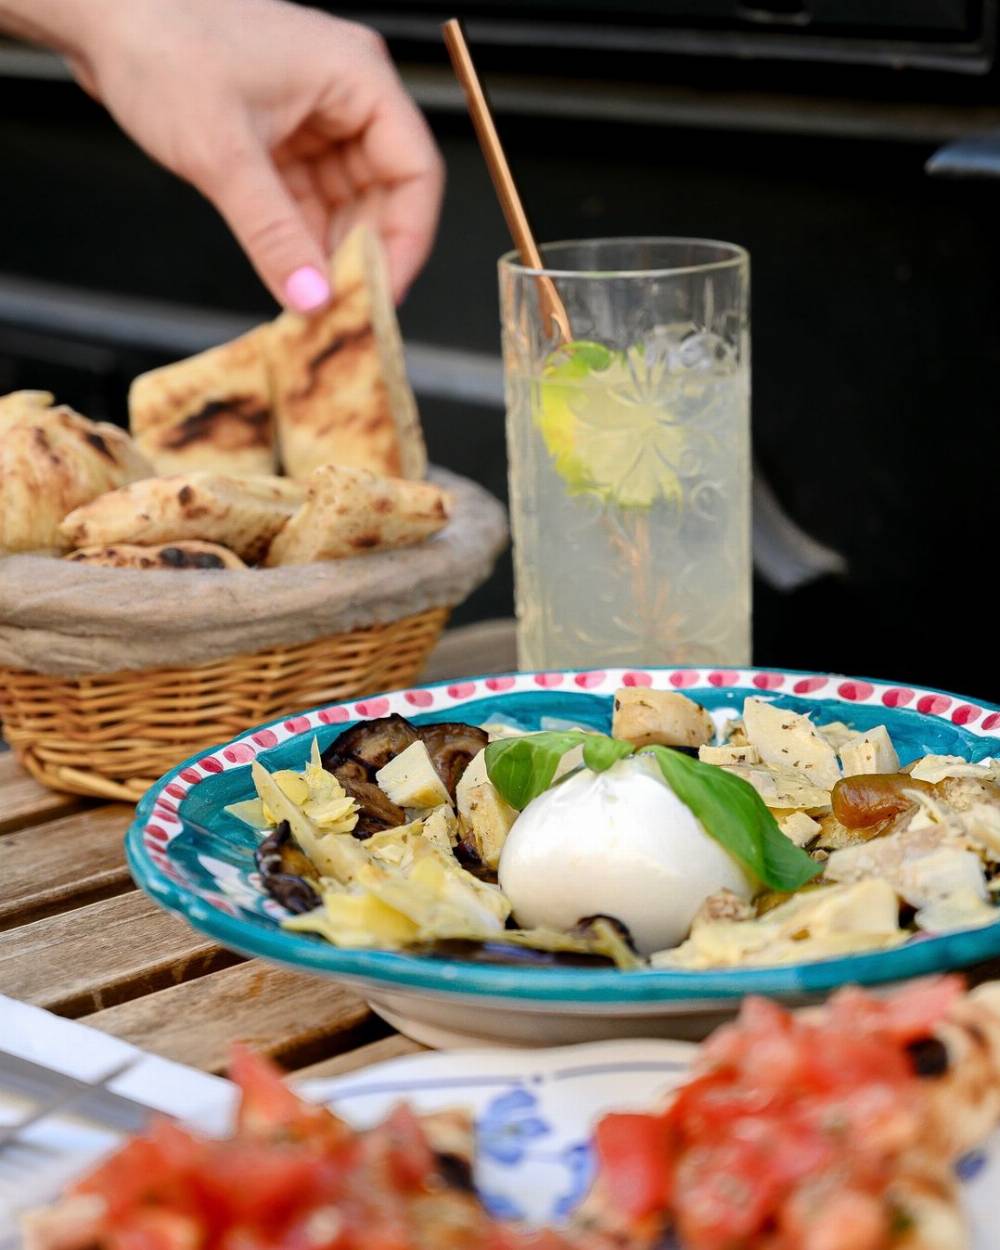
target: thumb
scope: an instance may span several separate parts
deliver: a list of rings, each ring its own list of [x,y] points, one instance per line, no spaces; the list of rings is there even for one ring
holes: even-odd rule
[[[243,149],[239,157],[225,164],[201,189],[216,206],[265,283],[279,302],[299,313],[307,313],[324,305],[331,298],[331,287],[325,272],[325,257],[315,238],[309,230],[296,202],[289,192],[266,152],[261,149]]]

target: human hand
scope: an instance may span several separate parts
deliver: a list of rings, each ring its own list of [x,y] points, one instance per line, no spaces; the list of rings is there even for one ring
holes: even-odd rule
[[[196,186],[219,210],[277,300],[305,312],[329,299],[325,259],[330,251],[357,221],[366,221],[382,238],[395,297],[400,300],[431,250],[444,182],[443,164],[425,120],[404,89],[380,37],[368,28],[279,0],[83,0],[79,36],[67,42],[70,62],[85,88],[102,101],[123,128],[155,159]]]

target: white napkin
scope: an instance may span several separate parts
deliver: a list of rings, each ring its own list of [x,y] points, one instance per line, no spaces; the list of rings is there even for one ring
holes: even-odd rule
[[[105,1086],[115,1094],[210,1133],[224,1132],[228,1125],[236,1092],[228,1081],[142,1051],[136,1046],[65,1018],[0,995],[0,1126],[13,1124],[32,1112],[46,1096],[37,1081],[28,1085],[4,1072],[4,1053],[89,1084],[97,1084],[132,1059],[134,1064]],[[120,1143],[123,1135],[101,1123],[99,1093],[89,1098],[92,1115],[69,1108],[39,1121],[0,1150],[0,1250],[16,1242],[18,1212],[52,1200],[68,1180]]]

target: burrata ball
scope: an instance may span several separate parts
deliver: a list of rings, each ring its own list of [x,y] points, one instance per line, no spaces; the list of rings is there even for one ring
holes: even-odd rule
[[[511,828],[499,862],[499,882],[521,927],[571,928],[582,918],[598,914],[613,916],[627,925],[640,952],[647,954],[675,946],[687,936],[695,914],[708,896],[725,887],[747,901],[754,891],[750,876],[720,845],[667,784],[652,756],[633,756],[598,774],[585,768],[530,801]]]

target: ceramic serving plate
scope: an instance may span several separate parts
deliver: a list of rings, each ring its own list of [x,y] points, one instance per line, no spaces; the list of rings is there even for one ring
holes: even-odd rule
[[[683,690],[707,706],[717,719],[738,714],[747,695],[765,696],[824,721],[842,720],[860,730],[886,724],[903,763],[925,753],[954,754],[975,761],[1000,753],[1000,708],[946,693],[861,679],[792,671],[683,668],[511,674],[417,688],[317,709],[265,725],[180,765],[154,785],[141,801],[126,843],[134,879],[158,902],[230,948],[354,984],[380,1015],[409,1036],[432,1046],[494,1043],[548,1045],[618,1037],[700,1037],[751,992],[795,1002],[811,1001],[846,982],[881,984],[940,970],[962,967],[1000,954],[1000,924],[917,939],[895,949],[776,967],[705,971],[661,970],[636,971],[494,967],[380,951],[339,949],[312,935],[283,931],[284,910],[262,892],[252,857],[258,835],[223,809],[254,794],[249,763],[259,758],[268,769],[304,767],[314,735],[323,748],[349,724],[396,711],[420,724],[445,720],[504,721],[530,731],[573,724],[609,731],[613,691],[626,684]]]

